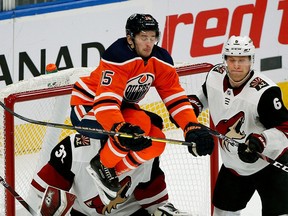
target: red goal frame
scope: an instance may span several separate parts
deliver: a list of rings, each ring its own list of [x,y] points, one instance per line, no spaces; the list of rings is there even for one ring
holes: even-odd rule
[[[7,127],[4,134],[5,138],[5,153],[6,161],[5,159],[6,167],[5,172],[6,182],[15,190],[15,174],[14,135],[14,116],[5,110],[4,113],[4,125]],[[66,85],[66,86],[50,88],[19,93],[12,94],[5,98],[4,97],[4,102],[5,106],[14,111],[14,107],[16,103],[21,102],[39,99],[40,98],[46,98],[65,95],[71,94],[72,89],[72,85]],[[207,63],[199,63],[201,64],[196,64],[178,67],[176,70],[180,77],[181,76],[195,74],[204,73],[210,70],[214,65]],[[213,193],[219,168],[219,161],[217,140],[215,137],[215,148],[213,153],[210,158],[210,181],[211,193]],[[15,197],[7,191],[9,190],[5,190],[6,202],[6,208],[7,216],[15,216],[16,212]],[[213,212],[213,207],[211,204],[211,215]],[[214,125],[209,125],[213,129]]]

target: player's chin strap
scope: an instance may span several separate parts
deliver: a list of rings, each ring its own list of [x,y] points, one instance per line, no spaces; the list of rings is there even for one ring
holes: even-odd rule
[[[136,134],[130,134],[112,131],[109,131],[101,129],[96,128],[84,127],[74,126],[63,124],[50,122],[40,121],[28,118],[20,115],[16,113],[10,109],[1,101],[0,102],[0,106],[1,106],[8,112],[14,116],[24,121],[34,124],[40,125],[57,128],[63,129],[74,130],[81,132],[90,132],[104,135],[115,136],[126,138],[129,138],[136,139],[142,136],[153,141],[159,142],[163,142],[171,144],[183,145],[187,146],[191,146],[196,149],[196,144],[191,142],[192,143],[188,142],[174,139],[159,138],[147,136]]]
[[[228,143],[232,146],[238,147],[238,146],[242,144],[233,139],[222,134],[204,125],[202,125],[202,127],[208,130],[210,134]],[[259,152],[256,152],[260,158],[266,161],[276,167],[286,172],[288,172],[288,166],[281,163]]]

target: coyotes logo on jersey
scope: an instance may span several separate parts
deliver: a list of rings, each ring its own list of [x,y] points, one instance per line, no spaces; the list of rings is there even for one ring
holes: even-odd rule
[[[245,115],[244,112],[241,111],[229,119],[223,120],[222,120],[218,123],[216,127],[218,132],[228,137],[232,138],[236,140],[240,140],[243,139],[246,135],[247,134],[243,131],[241,131],[241,127],[243,124],[245,119]],[[230,152],[229,148],[229,144],[227,141],[221,140],[220,144],[222,149],[226,150]]]
[[[111,200],[109,204],[108,205],[104,205],[99,196],[99,195],[89,200],[85,201],[85,204],[90,208],[95,208],[97,212],[97,213],[101,214],[106,215],[106,213],[110,214],[111,213],[113,209],[117,209],[119,204],[120,204],[124,203],[127,199],[126,193],[130,187],[131,185],[131,177],[127,176],[120,182],[122,186],[120,190],[117,193],[117,195],[115,199]]]

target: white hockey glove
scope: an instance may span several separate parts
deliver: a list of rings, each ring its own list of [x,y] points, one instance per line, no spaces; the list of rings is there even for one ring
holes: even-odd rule
[[[168,202],[169,203],[167,203],[162,206],[157,208],[158,209],[154,212],[153,216],[192,216],[192,214],[187,213],[189,212],[184,212],[179,210],[175,208],[173,204]]]
[[[76,196],[75,195],[63,190],[54,187],[48,186],[42,199],[42,203],[40,211],[40,215],[51,216],[64,216],[68,214],[70,212],[76,198]]]

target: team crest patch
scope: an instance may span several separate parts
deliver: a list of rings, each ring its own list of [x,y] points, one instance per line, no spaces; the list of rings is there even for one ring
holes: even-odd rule
[[[226,71],[226,67],[222,64],[220,64],[216,65],[213,69],[213,71],[217,72],[221,74],[222,74]]]
[[[90,146],[90,138],[82,135],[80,134],[76,134],[75,137],[74,144],[75,148],[83,146]]]
[[[265,87],[267,87],[269,84],[263,80],[259,77],[257,77],[250,83],[250,87],[254,88],[258,91]]]
[[[153,74],[151,73],[146,72],[146,73],[139,74],[137,77],[134,77],[127,81],[126,88],[124,91],[124,99],[129,102],[137,102],[141,100],[146,94],[149,90],[151,86],[155,79]]]

